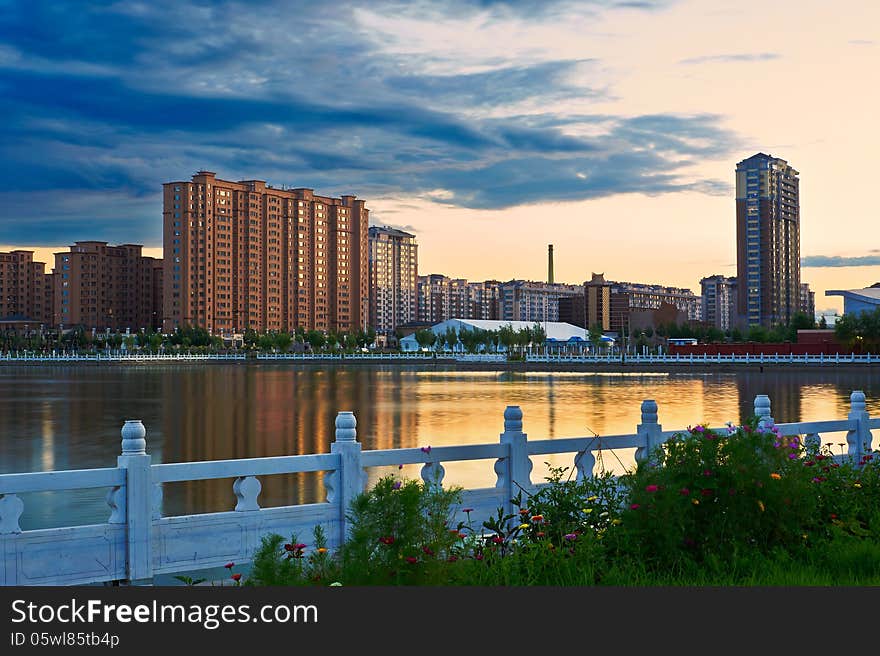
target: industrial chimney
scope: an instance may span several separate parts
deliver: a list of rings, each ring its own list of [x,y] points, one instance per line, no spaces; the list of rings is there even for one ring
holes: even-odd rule
[[[554,273],[553,250],[553,246],[551,243],[548,247],[548,283],[553,285],[554,281]]]

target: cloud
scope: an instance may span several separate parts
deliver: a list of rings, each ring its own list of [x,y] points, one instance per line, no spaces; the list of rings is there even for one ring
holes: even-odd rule
[[[682,65],[695,65],[711,63],[757,62],[778,59],[782,56],[777,53],[765,52],[767,53],[751,53],[725,54],[698,56],[681,60],[678,63]]]
[[[856,256],[852,257],[840,256],[827,256],[818,255],[814,256],[806,256],[801,259],[801,267],[808,267],[825,268],[848,267],[873,266],[880,266],[880,255]],[[875,249],[870,252],[877,252]]]
[[[418,233],[419,229],[414,226],[409,224],[405,225],[398,225],[393,223],[385,222],[377,222],[371,219],[371,226],[377,226],[390,228],[399,230],[410,233]]]
[[[722,157],[738,149],[738,137],[721,127],[723,116],[662,114],[627,116],[583,112],[591,101],[609,98],[607,85],[594,76],[601,63],[591,59],[549,58],[546,52],[524,64],[498,55],[481,59],[476,70],[450,55],[451,72],[433,72],[386,48],[356,17],[367,6],[374,17],[416,16],[422,23],[442,11],[452,22],[462,10],[477,24],[497,14],[554,26],[564,17],[618,9],[653,11],[669,6],[669,2],[459,2],[450,4],[381,2],[291,3],[276,1],[202,3],[166,0],[110,4],[84,1],[72,4],[35,0],[5,5],[0,20],[0,174],[4,179],[0,242],[31,243],[38,237],[54,243],[86,239],[133,241],[155,246],[161,242],[161,185],[206,168],[229,180],[260,178],[276,184],[314,188],[324,195],[354,194],[362,198],[428,198],[439,204],[492,209],[549,201],[578,200],[624,193],[730,193],[729,183],[706,178],[698,165],[702,159]],[[579,100],[577,113],[566,111],[561,100]]]

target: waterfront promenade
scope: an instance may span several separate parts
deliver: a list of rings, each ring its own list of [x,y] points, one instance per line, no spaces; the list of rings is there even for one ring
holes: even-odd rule
[[[121,452],[114,467],[0,475],[0,585],[76,585],[115,582],[150,584],[158,576],[222,567],[226,562],[247,563],[266,533],[294,534],[308,546],[315,525],[324,528],[330,549],[340,546],[347,533],[346,512],[352,499],[366,488],[368,469],[420,465],[419,475],[427,485],[443,485],[446,463],[475,462],[484,464],[489,485],[465,489],[461,505],[472,508],[470,517],[478,524],[501,507],[512,513],[512,497],[520,490],[533,491],[540,485],[532,480],[533,459],[563,453],[579,478],[593,476],[604,454],[633,448],[638,462],[662,442],[686,428],[664,429],[660,422],[662,410],[652,398],[640,404],[640,420],[632,434],[529,439],[525,430],[527,423],[519,406],[510,404],[499,419],[500,440],[468,445],[363,450],[357,434],[357,419],[351,411],[338,411],[330,453],[154,464],[150,457],[148,428],[139,419],[126,420],[121,431]],[[777,425],[782,436],[800,436],[808,444],[819,445],[825,433],[841,434],[847,451],[836,457],[857,462],[872,449],[872,430],[880,429],[880,419],[870,418],[863,391],[852,391],[847,418],[830,418],[820,421],[775,423],[768,395],[760,394],[754,398],[754,411],[763,426]],[[85,488],[106,489],[107,519],[102,523],[24,531],[19,521],[27,509],[21,495],[47,491],[70,491]],[[163,486],[183,481],[231,479],[232,510],[167,517],[163,511]],[[322,473],[326,497],[318,502],[267,508],[260,506],[261,479],[274,475],[311,472]]]

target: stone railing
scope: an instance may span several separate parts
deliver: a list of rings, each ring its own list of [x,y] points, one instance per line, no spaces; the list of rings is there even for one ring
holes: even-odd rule
[[[263,536],[269,533],[295,534],[308,542],[316,525],[324,527],[330,549],[338,546],[346,537],[346,511],[354,497],[366,489],[368,468],[421,464],[421,478],[429,485],[443,485],[444,463],[463,461],[489,461],[487,480],[494,469],[494,484],[489,487],[463,490],[462,506],[473,508],[469,516],[479,525],[501,506],[513,513],[511,499],[519,490],[534,491],[539,486],[531,481],[532,457],[553,454],[570,454],[578,477],[593,476],[598,454],[606,450],[633,449],[636,462],[645,458],[654,447],[685,429],[662,430],[656,401],[646,400],[641,403],[641,420],[633,434],[527,440],[520,406],[507,406],[500,440],[494,443],[362,451],[357,439],[355,415],[339,411],[331,453],[184,463],[152,464],[146,449],[146,430],[140,420],[127,420],[122,429],[121,453],[114,468],[0,474],[0,585],[75,585],[108,582],[149,583],[157,576],[219,567],[228,562],[248,563]],[[23,531],[19,523],[26,506],[19,494],[78,489],[107,488],[108,518],[104,523]],[[880,419],[870,419],[861,390],[851,393],[851,407],[847,419],[777,424],[782,435],[802,435],[806,443],[820,444],[822,434],[845,432],[848,456],[856,462],[871,449],[872,429],[880,428]],[[162,513],[162,487],[164,483],[231,478],[235,509],[225,512],[166,517]],[[323,471],[326,499],[319,503],[267,508],[260,507],[261,476]],[[773,424],[769,397],[758,395],[753,406],[761,424]]]

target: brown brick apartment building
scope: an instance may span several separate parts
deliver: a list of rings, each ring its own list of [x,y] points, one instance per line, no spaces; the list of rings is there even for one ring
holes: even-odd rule
[[[128,329],[134,332],[160,328],[162,300],[157,298],[158,282],[162,277],[162,260],[142,255],[142,246],[134,244],[111,246],[101,241],[77,241],[68,252],[55,253],[54,284],[54,325],[68,328],[80,325],[88,329],[120,331]]]
[[[20,318],[47,325],[51,323],[53,313],[52,274],[45,274],[45,263],[33,261],[33,251],[15,250],[15,251],[0,253],[0,319]]]
[[[163,185],[164,259],[164,331],[169,332],[182,325],[198,325],[214,333],[239,333],[250,327],[257,330],[291,330],[299,326],[308,329],[348,331],[366,328],[368,317],[368,212],[364,202],[351,195],[334,198],[315,195],[311,188],[280,189],[259,180],[232,182],[216,178],[214,172],[200,171],[188,181],[168,182]]]

